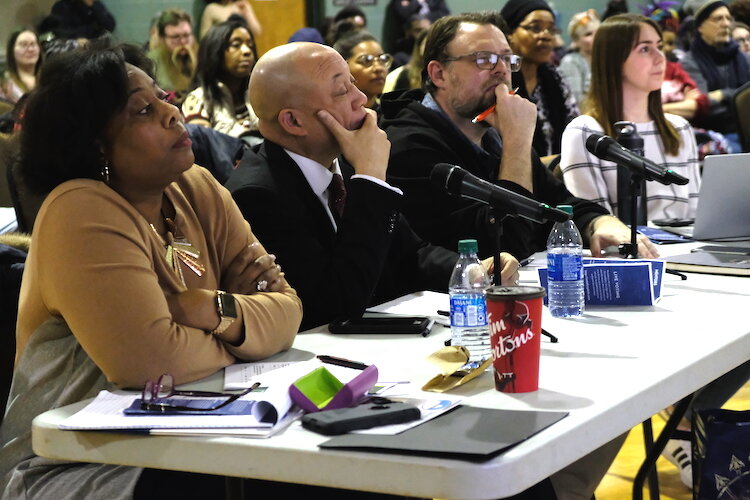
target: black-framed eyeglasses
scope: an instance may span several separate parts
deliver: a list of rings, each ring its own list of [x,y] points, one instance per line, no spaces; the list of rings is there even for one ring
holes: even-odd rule
[[[544,24],[536,23],[531,23],[526,25],[520,25],[519,27],[536,35],[542,34],[545,31],[554,36],[562,33],[561,29],[560,29],[553,25]]]
[[[166,38],[173,41],[178,41],[188,42],[192,40],[193,38],[193,34],[191,33],[182,33],[184,34],[165,35],[165,39]]]
[[[355,63],[356,62],[364,67],[370,67],[377,62],[382,65],[385,69],[389,69],[393,62],[393,56],[389,54],[385,53],[376,56],[371,54],[363,54],[355,58]]]
[[[184,391],[175,389],[174,379],[171,374],[162,374],[156,382],[149,380],[146,381],[142,392],[141,405],[141,410],[158,411],[210,411],[217,410],[224,407],[237,400],[241,397],[251,392],[259,386],[258,382],[244,391],[237,393],[228,393],[204,391]],[[181,396],[215,398],[223,398],[218,403],[205,407],[198,407],[179,405],[163,402],[168,398],[173,396]]]
[[[448,62],[457,61],[463,59],[472,59],[478,68],[484,70],[493,70],[496,66],[498,61],[502,60],[504,65],[509,68],[511,72],[515,72],[519,71],[521,67],[522,57],[514,54],[497,54],[492,52],[481,51],[454,57],[445,58],[442,62]]]

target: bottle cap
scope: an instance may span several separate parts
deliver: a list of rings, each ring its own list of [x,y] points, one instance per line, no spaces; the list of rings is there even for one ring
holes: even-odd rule
[[[478,247],[476,239],[466,239],[464,240],[460,240],[458,246],[458,252],[462,254],[471,253],[477,253]]]
[[[573,213],[573,207],[570,205],[557,205],[557,207],[556,208],[567,213],[567,214],[572,215]]]

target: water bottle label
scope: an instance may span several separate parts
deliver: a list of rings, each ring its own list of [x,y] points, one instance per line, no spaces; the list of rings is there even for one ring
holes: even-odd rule
[[[547,254],[547,267],[548,279],[551,281],[577,281],[583,279],[583,267],[581,255],[562,254]]]
[[[486,308],[486,301],[484,295],[468,294],[457,294],[450,297],[450,310],[451,326],[460,327],[468,327],[485,326],[487,323]]]

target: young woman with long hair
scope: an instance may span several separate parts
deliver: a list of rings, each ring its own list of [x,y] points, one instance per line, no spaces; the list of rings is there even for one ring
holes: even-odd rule
[[[684,118],[663,112],[661,101],[661,87],[666,66],[666,59],[661,49],[662,41],[661,30],[653,20],[637,14],[621,14],[608,19],[599,27],[594,40],[592,55],[592,78],[590,90],[583,104],[584,114],[570,122],[563,133],[561,153],[561,166],[566,187],[574,194],[601,204],[615,213],[627,213],[629,207],[617,207],[617,164],[598,159],[585,148],[585,141],[593,132],[615,137],[615,123],[619,121],[633,122],[644,143],[645,157],[660,165],[667,167],[689,179],[689,183],[683,186],[673,185],[665,186],[656,182],[646,182],[647,219],[684,219],[694,217],[700,183],[698,160],[693,130]]]

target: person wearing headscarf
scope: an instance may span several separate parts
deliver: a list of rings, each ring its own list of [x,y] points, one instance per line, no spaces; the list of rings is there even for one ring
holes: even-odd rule
[[[536,104],[537,110],[537,125],[534,133],[533,148],[540,157],[559,154],[561,149],[561,137],[566,125],[580,113],[574,96],[559,70],[550,63],[553,53],[555,36],[561,32],[556,26],[556,18],[550,6],[543,0],[509,0],[500,11],[509,28],[509,41],[515,54],[522,56],[521,70],[512,74],[512,84],[518,94]]]

